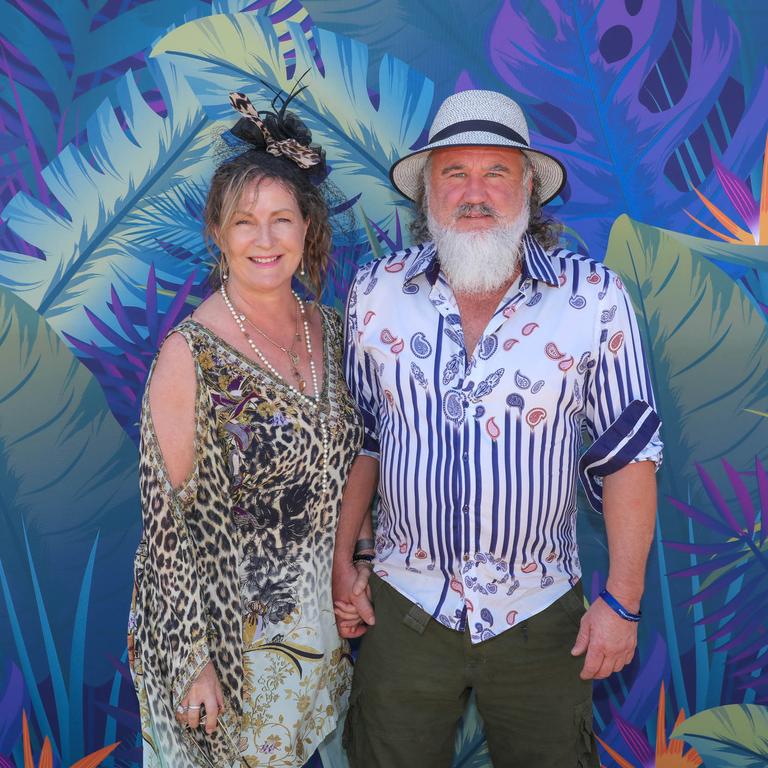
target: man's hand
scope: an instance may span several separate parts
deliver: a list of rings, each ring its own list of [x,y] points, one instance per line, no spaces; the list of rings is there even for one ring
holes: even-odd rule
[[[176,718],[180,723],[194,729],[200,725],[201,710],[204,706],[205,720],[205,733],[210,734],[216,730],[218,717],[224,709],[224,699],[220,683],[212,663],[208,662],[193,683],[187,694],[180,703],[180,708],[176,713]]]
[[[371,569],[369,565],[359,565],[334,563],[332,588],[337,627],[340,636],[349,639],[359,637],[367,631],[367,627],[375,623],[374,611],[370,599],[370,589],[368,585]]]
[[[585,680],[606,678],[611,674],[619,671],[632,661],[637,643],[637,623],[624,620],[610,608],[602,599],[598,598],[592,604],[582,618],[578,635],[574,646],[571,651],[572,656],[580,656],[586,652],[585,662],[579,677]]]

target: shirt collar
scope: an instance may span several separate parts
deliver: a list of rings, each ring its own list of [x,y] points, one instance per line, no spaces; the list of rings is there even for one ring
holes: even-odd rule
[[[560,287],[557,273],[553,264],[552,258],[530,234],[526,234],[523,239],[523,246],[522,275],[523,279],[529,278],[546,283],[555,287]],[[407,276],[407,282],[412,280],[423,273],[430,285],[434,286],[438,279],[439,271],[438,253],[432,241],[424,245],[423,255],[429,258],[423,258],[415,271]]]

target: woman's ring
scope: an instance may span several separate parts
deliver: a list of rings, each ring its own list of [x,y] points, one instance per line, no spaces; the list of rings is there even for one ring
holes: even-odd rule
[[[176,711],[178,714],[182,714],[186,713],[188,708],[186,706],[179,704],[177,707]]]
[[[185,708],[188,710],[197,710],[201,709],[201,706],[203,705],[189,705]]]

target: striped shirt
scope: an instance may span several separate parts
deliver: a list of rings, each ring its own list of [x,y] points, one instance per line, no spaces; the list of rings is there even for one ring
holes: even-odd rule
[[[634,313],[620,279],[600,263],[562,249],[546,252],[529,236],[525,237],[522,273],[500,302],[470,358],[465,346],[458,306],[430,243],[401,251],[361,267],[348,296],[345,365],[348,383],[365,421],[364,453],[380,459],[375,572],[447,627],[463,631],[468,622],[473,643],[488,639],[548,607],[576,583],[581,575],[576,542],[576,478],[579,474],[592,507],[601,511],[602,477],[636,460],[662,460],[658,418]],[[581,459],[583,430],[592,440]]]

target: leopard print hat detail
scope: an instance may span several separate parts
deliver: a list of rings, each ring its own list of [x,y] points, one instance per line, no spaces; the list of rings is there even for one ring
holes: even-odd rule
[[[265,145],[265,151],[274,156],[284,156],[291,160],[302,169],[308,169],[323,163],[323,152],[317,148],[301,142],[292,136],[281,138],[274,136],[275,132],[299,134],[302,138],[311,140],[311,136],[299,119],[283,110],[277,115],[267,113],[262,117],[245,94],[238,92],[231,92],[229,96],[230,102],[235,110],[242,114],[246,120],[256,126]],[[273,131],[266,125],[268,117],[273,117]],[[240,137],[251,143],[255,143],[246,136],[240,131]]]

